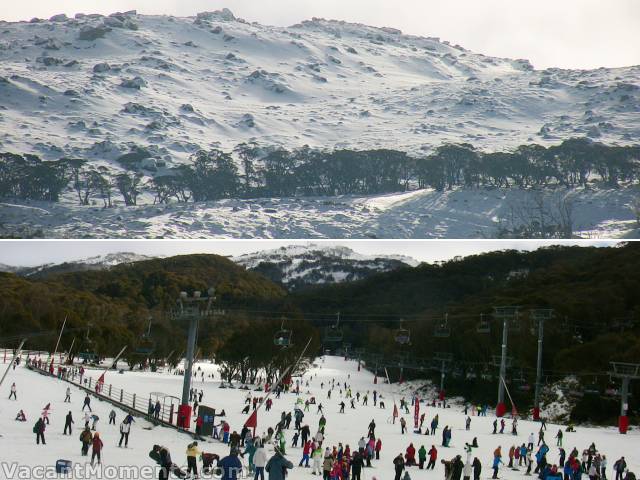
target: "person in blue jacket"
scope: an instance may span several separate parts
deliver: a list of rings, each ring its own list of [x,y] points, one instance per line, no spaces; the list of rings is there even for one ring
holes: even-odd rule
[[[238,450],[234,448],[231,451],[229,455],[225,457],[219,462],[218,466],[221,470],[221,480],[236,480],[241,476],[238,474],[242,474],[242,464],[238,458]]]
[[[499,465],[503,463],[501,457],[501,455],[497,454],[494,453],[493,463],[492,466],[493,470],[493,474],[492,479],[497,479],[498,475]],[[497,451],[499,451],[499,446]]]

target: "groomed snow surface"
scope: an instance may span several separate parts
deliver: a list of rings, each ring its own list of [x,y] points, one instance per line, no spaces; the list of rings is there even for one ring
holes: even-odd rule
[[[526,442],[529,434],[538,431],[540,425],[527,421],[519,421],[519,436],[491,434],[493,417],[472,417],[471,431],[464,431],[465,418],[458,403],[447,409],[429,407],[421,403],[421,412],[426,412],[426,424],[438,413],[440,420],[437,436],[426,436],[413,433],[401,434],[399,424],[390,424],[393,401],[403,395],[409,400],[413,390],[424,385],[418,382],[402,385],[374,385],[371,372],[357,371],[357,362],[328,356],[316,359],[314,366],[304,375],[303,382],[309,381],[309,387],[304,387],[302,399],[314,396],[323,404],[327,421],[325,445],[349,444],[353,450],[361,436],[366,435],[369,422],[374,419],[377,425],[376,433],[383,443],[380,460],[364,470],[363,479],[389,480],[394,477],[392,460],[412,442],[417,450],[423,443],[428,450],[432,444],[437,446],[439,453],[436,469],[428,472],[414,467],[408,468],[412,479],[441,479],[445,473],[439,459],[449,459],[458,454],[465,458],[464,445],[476,436],[480,447],[473,452],[483,463],[482,479],[491,477],[492,451],[501,444],[505,459],[510,445]],[[76,464],[87,462],[89,458],[80,456],[79,430],[82,425],[82,406],[84,394],[76,388],[72,389],[72,404],[63,403],[68,383],[30,371],[22,366],[10,372],[1,389],[0,408],[0,448],[2,461],[25,466],[43,465],[53,467],[57,459],[67,459]],[[106,425],[111,404],[93,399],[92,407],[100,418],[98,428],[104,443],[103,466],[153,466],[148,454],[153,444],[162,444],[170,449],[173,461],[180,464],[186,463],[185,449],[192,439],[187,435],[165,427],[154,427],[137,417],[130,436],[129,449],[118,448],[118,426],[125,413],[117,409],[116,425]],[[615,428],[594,428],[578,426],[576,433],[565,433],[564,444],[568,453],[574,446],[581,452],[593,442],[608,459],[607,478],[615,478],[611,467],[617,458],[624,455],[630,470],[637,473],[640,468],[638,449],[640,434],[635,428],[626,435],[620,435]],[[202,363],[197,365],[207,373],[214,373],[216,378],[196,381],[194,386],[204,390],[203,405],[225,410],[232,430],[240,431],[247,416],[241,413],[247,391],[236,389],[221,389],[216,365]],[[126,372],[122,375],[112,371],[106,374],[106,383],[136,393],[145,406],[149,392],[160,392],[180,396],[183,378],[169,373]],[[353,393],[377,390],[383,394],[386,405],[385,411],[374,407],[370,397],[368,407],[357,403],[355,410],[350,409],[348,400],[345,414],[338,413],[341,396],[337,387],[330,400],[326,398],[327,383],[332,379],[350,384]],[[296,395],[292,393],[275,400],[271,412],[261,411],[258,417],[258,434],[277,423],[282,411],[293,411]],[[36,446],[32,428],[46,403],[51,403],[50,423],[45,433],[47,446]],[[560,426],[549,424],[545,435],[551,447],[547,458],[552,464],[558,461],[558,450],[553,439]],[[296,466],[302,456],[302,448],[289,448],[294,430],[286,430],[287,456]],[[226,455],[229,448],[216,440],[199,443],[203,451]],[[320,415],[312,405],[303,420],[315,434]],[[65,414],[72,410],[76,424],[72,436],[62,436]],[[288,476],[290,480],[312,479],[311,470],[295,466]],[[500,479],[523,480],[525,472],[501,468]],[[441,447],[441,431],[446,424],[452,428],[452,439],[450,448]],[[8,400],[11,383],[16,382],[18,401]],[[13,420],[19,409],[24,409],[28,422],[22,423]],[[413,427],[413,408],[410,415],[404,415],[409,426]],[[94,379],[100,375],[98,370],[88,371]],[[509,431],[511,421],[507,420],[505,431]],[[7,471],[1,471],[0,478],[7,477]],[[426,401],[431,399],[431,394],[424,394]]]
[[[560,199],[569,199],[573,206],[573,223],[575,236],[586,238],[639,238],[632,204],[639,195],[638,186],[617,189],[537,191],[513,189],[460,189],[444,192],[421,190],[405,193],[363,197],[346,196],[243,200],[225,200],[209,202],[110,208],[79,206],[71,201],[56,203],[33,202],[26,204],[0,203],[0,236],[62,238],[384,238],[497,238],[501,221],[513,219],[516,224],[523,222],[518,213],[533,209],[536,196],[542,194],[552,210]]]

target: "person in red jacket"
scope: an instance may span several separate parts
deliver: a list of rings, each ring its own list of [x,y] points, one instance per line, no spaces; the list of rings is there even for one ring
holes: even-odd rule
[[[380,438],[379,438],[376,443],[375,448],[375,456],[376,460],[379,460],[380,458],[380,452],[382,447],[382,443]]]
[[[427,465],[426,469],[434,469],[437,458],[437,453],[438,453],[436,448],[433,444],[432,446],[428,453],[429,455],[429,461]]]
[[[304,462],[304,464],[305,468],[309,468],[309,463],[312,446],[312,444],[311,440],[307,440],[304,445],[303,450],[303,454],[302,458],[299,463],[299,466],[302,466]]]
[[[416,451],[415,448],[412,443],[407,447],[405,457],[405,466],[412,466],[416,465],[415,456]]]
[[[93,436],[92,445],[92,450],[91,465],[95,464],[94,463],[94,459],[97,457],[99,465],[101,462],[101,451],[103,447],[103,443],[101,440],[98,432],[95,432]]]

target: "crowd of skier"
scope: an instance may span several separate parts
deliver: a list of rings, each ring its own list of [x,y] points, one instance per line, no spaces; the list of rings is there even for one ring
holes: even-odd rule
[[[361,480],[365,469],[372,468],[379,462],[389,462],[395,472],[394,480],[410,480],[412,476],[422,478],[420,471],[434,470],[441,465],[445,480],[480,480],[484,465],[491,465],[492,479],[497,479],[505,469],[522,472],[526,476],[536,475],[539,480],[588,480],[609,480],[607,469],[613,467],[613,480],[636,480],[633,472],[629,471],[625,458],[621,457],[610,465],[606,455],[592,443],[581,451],[574,447],[567,453],[564,447],[565,433],[575,431],[573,424],[553,432],[554,452],[546,439],[547,425],[544,419],[540,421],[537,433],[529,432],[524,442],[518,430],[518,418],[494,418],[491,431],[481,432],[495,439],[492,459],[482,458],[477,453],[478,441],[476,436],[453,456],[440,454],[452,447],[452,427],[441,424],[438,412],[428,420],[424,412],[419,416],[415,415],[413,428],[409,427],[403,415],[409,415],[418,397],[394,399],[392,412],[387,421],[408,438],[404,451],[383,456],[383,439],[379,434],[375,419],[362,421],[362,437],[327,443],[328,415],[332,419],[333,439],[339,430],[340,416],[364,412],[366,407],[386,410],[384,394],[375,389],[366,392],[354,391],[347,381],[322,381],[313,377],[278,386],[270,393],[268,384],[259,394],[248,389],[239,412],[249,415],[262,407],[269,412],[284,393],[288,402],[295,398],[292,411],[282,411],[278,422],[260,435],[244,423],[233,429],[224,411],[214,411],[210,439],[202,436],[202,417],[197,414],[204,397],[204,389],[191,388],[189,398],[193,407],[195,428],[194,440],[185,446],[186,469],[173,462],[168,448],[156,444],[148,454],[159,467],[159,479],[199,477],[204,474],[218,474],[222,480],[234,480],[247,475],[255,480],[284,480],[288,471],[296,467],[306,469],[313,475],[322,476],[323,480]],[[79,441],[80,455],[90,457],[90,464],[101,463],[105,444],[100,432],[100,418],[92,411],[90,394],[85,391],[81,396]],[[119,435],[118,447],[127,448],[135,419],[132,413],[126,413],[118,424],[116,410],[111,409],[106,428],[116,429]],[[46,434],[50,424],[50,404],[46,404],[32,426],[36,445],[46,445]],[[464,430],[474,430],[472,416],[486,417],[487,406],[463,406]],[[72,367],[66,370],[48,372],[60,378],[83,378],[83,367]],[[72,409],[65,416],[62,435],[73,435],[76,424]],[[209,447],[214,439],[225,445],[226,455],[205,451],[199,443]],[[147,419],[158,420],[160,403],[149,400]],[[308,389],[313,382],[319,385],[321,393],[332,407],[324,407],[319,396],[313,396]],[[9,387],[9,400],[19,402],[19,390],[15,382]],[[71,388],[67,386],[63,403],[72,405],[76,399]],[[431,400],[429,405],[435,408],[449,408],[443,398]],[[312,410],[319,418],[316,425],[304,420]],[[29,422],[23,410],[18,410],[15,421]]]

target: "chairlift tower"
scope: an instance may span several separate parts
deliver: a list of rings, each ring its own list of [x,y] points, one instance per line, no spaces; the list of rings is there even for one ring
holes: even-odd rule
[[[531,317],[537,324],[538,330],[537,353],[537,357],[536,378],[534,399],[533,416],[534,420],[540,420],[540,398],[542,383],[542,356],[543,348],[544,326],[544,321],[553,318],[554,309],[532,309],[530,312]]]
[[[609,372],[612,377],[622,378],[621,399],[621,410],[618,424],[619,432],[622,434],[626,434],[629,426],[629,419],[627,415],[628,409],[629,386],[631,379],[640,379],[640,363],[610,362],[612,366],[612,370]]]
[[[178,409],[178,426],[188,430],[191,424],[191,407],[189,403],[189,393],[191,388],[191,384],[198,325],[200,319],[209,315],[211,311],[211,305],[215,299],[215,290],[213,287],[208,290],[208,295],[204,298],[199,291],[195,291],[191,297],[186,291],[181,292],[177,302],[176,316],[181,320],[189,322],[189,327],[187,349],[181,404]]]
[[[498,385],[498,402],[496,408],[496,416],[500,417],[504,416],[506,412],[505,395],[505,389],[504,384],[506,376],[507,362],[507,349],[509,324],[517,317],[519,308],[518,306],[500,306],[498,307],[494,307],[494,312],[493,316],[498,319],[502,319],[503,323],[503,332],[501,350],[500,373]]]
[[[450,364],[454,356],[450,353],[440,352],[434,352],[434,362],[439,370],[441,375],[440,390],[440,395],[443,395],[444,389],[444,382],[446,374],[448,370],[449,362]]]

